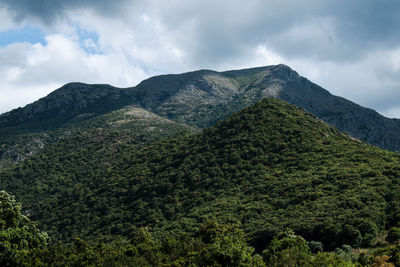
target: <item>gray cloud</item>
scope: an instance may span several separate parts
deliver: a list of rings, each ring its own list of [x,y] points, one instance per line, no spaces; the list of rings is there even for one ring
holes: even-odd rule
[[[45,23],[52,23],[56,19],[64,14],[65,11],[73,9],[86,8],[92,9],[104,15],[109,14],[114,15],[120,11],[122,6],[128,0],[111,0],[113,1],[105,0],[0,0],[0,5],[1,5],[9,9],[15,20],[20,21],[31,18],[36,18]]]
[[[259,1],[255,0],[245,1],[209,1],[205,0],[200,3],[196,1],[169,1],[157,9],[158,15],[162,20],[165,26],[175,30],[181,28],[183,32],[178,33],[184,36],[191,35],[190,40],[197,40],[194,45],[190,41],[190,52],[191,60],[198,62],[204,61],[209,64],[217,63],[231,57],[240,57],[246,54],[245,48],[256,44],[263,43],[278,52],[291,57],[313,57],[318,59],[335,61],[350,60],[361,57],[371,49],[391,48],[399,44],[400,38],[398,31],[400,24],[400,2],[395,0],[374,1],[370,0],[358,0],[352,1],[342,0],[320,1],[316,0],[298,1],[291,0],[275,1]]]
[[[38,18],[46,23],[51,22],[69,10],[84,8],[89,8],[103,15],[110,15],[119,19],[123,18],[122,13],[127,17],[141,11],[147,11],[154,14],[171,33],[176,33],[175,37],[181,46],[186,48],[188,60],[197,64],[210,65],[217,64],[230,59],[247,56],[249,47],[262,43],[274,50],[289,57],[311,57],[322,60],[335,61],[352,60],[360,57],[372,49],[379,49],[390,48],[398,45],[400,41],[400,35],[398,31],[400,24],[400,2],[396,0],[384,0],[380,1],[370,0],[329,0],[325,1],[315,0],[298,1],[294,0],[250,0],[245,2],[236,0],[169,1],[97,0],[0,0],[0,4],[9,8],[15,19],[20,20],[32,17]],[[124,6],[128,4],[136,3],[135,7],[126,12]]]
[[[0,0],[0,7],[6,7],[15,20],[28,24],[32,21],[39,20],[46,25],[57,22],[56,29],[62,31],[63,23],[78,23],[80,27],[86,27],[99,36],[99,49],[103,49],[104,56],[86,56],[96,62],[90,65],[92,69],[104,69],[112,60],[121,58],[125,61],[113,60],[113,64],[123,66],[111,74],[110,70],[101,75],[92,73],[93,80],[102,77],[103,81],[112,80],[116,85],[125,83],[119,82],[120,72],[124,72],[123,79],[127,81],[137,73],[144,72],[139,76],[181,72],[201,68],[222,70],[278,63],[282,62],[291,66],[303,75],[334,93],[382,112],[395,110],[400,118],[400,104],[397,100],[400,92],[400,19],[400,1],[396,0],[301,0],[217,0],[170,0],[166,1],[156,0]],[[55,70],[49,65],[43,64],[39,68],[46,74]],[[9,72],[10,62],[5,64],[0,52],[0,64]],[[33,82],[38,73],[25,70]],[[78,72],[85,76],[85,63],[80,62],[82,69]],[[9,58],[29,57],[19,49],[21,54]],[[71,68],[68,79],[77,75]],[[52,62],[57,62],[58,53],[54,53]],[[78,12],[83,9],[89,9],[96,12]],[[56,19],[64,17],[68,19],[60,22]],[[17,62],[13,67],[25,67]],[[14,53],[11,49],[2,54]],[[66,32],[59,33],[66,36],[71,33]],[[268,53],[259,53],[264,48]],[[66,50],[59,45],[59,50]],[[131,71],[128,66],[134,66]]]

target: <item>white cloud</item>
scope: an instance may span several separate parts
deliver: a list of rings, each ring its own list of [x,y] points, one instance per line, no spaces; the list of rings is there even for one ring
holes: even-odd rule
[[[109,83],[117,86],[126,87],[134,85],[149,76],[141,69],[133,66],[127,57],[122,54],[112,52],[103,55],[97,54],[91,54],[85,51],[77,42],[59,34],[46,36],[47,45],[35,44],[13,44],[1,49],[0,50],[0,96],[0,112],[4,112],[10,109],[27,104],[44,96],[53,90],[68,82],[77,81],[89,83]]]
[[[307,58],[288,61],[288,64],[298,71],[302,75],[328,90],[335,95],[341,96],[366,107],[372,108],[386,116],[394,116],[393,108],[399,106],[400,92],[400,69],[398,69],[396,57],[400,48],[392,48],[394,49],[370,51],[372,52],[359,59],[348,62],[343,62],[321,61]]]
[[[11,68],[7,70],[4,76],[4,80],[7,82],[11,82],[17,80],[21,77],[22,72],[20,67],[11,67]]]
[[[51,92],[56,88],[60,87],[60,83],[42,83],[38,85],[34,84],[30,84],[29,87],[26,87],[7,82],[0,81],[0,88],[7,88],[6,90],[2,89],[1,93],[0,104],[0,112],[5,112],[18,107],[23,106],[27,104],[37,100],[39,97],[47,95]]]

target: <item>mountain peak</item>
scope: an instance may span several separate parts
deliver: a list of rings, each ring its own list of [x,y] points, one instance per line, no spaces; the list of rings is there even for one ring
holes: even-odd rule
[[[311,141],[322,136],[331,135],[335,135],[341,139],[345,136],[333,127],[318,120],[311,113],[307,112],[303,109],[276,98],[265,98],[254,105],[244,109],[236,113],[224,120],[218,123],[213,128],[218,128],[221,132],[228,131],[233,131],[229,134],[234,134],[243,135],[239,132],[243,130],[247,132],[246,136],[251,136],[255,132],[259,131],[261,132],[265,131],[265,134],[271,134],[287,139],[284,141],[287,145],[295,140],[287,140],[288,135],[295,135],[304,136],[307,132],[307,141]],[[353,141],[349,137],[347,141]],[[277,142],[282,141],[273,139]],[[299,142],[300,140],[295,141]]]
[[[289,66],[281,63],[279,64],[278,64],[274,66],[272,66],[276,69],[285,69],[293,71]]]
[[[278,73],[285,77],[286,78],[295,79],[299,79],[301,78],[299,74],[291,68],[289,66],[282,64],[277,64],[279,65],[272,66],[271,71],[274,73]]]

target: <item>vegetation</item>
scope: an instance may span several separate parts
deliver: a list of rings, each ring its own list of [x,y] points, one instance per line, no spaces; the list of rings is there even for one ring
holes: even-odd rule
[[[330,264],[336,266],[349,266],[353,265],[351,261],[343,260],[331,253],[320,253],[316,255],[311,254],[306,241],[302,238],[293,234],[282,233],[279,237],[275,238],[271,244],[264,252],[264,258],[254,252],[254,248],[247,245],[243,231],[236,225],[223,225],[213,221],[202,224],[196,236],[189,236],[183,233],[177,237],[164,236],[160,239],[155,239],[146,227],[138,229],[130,240],[115,240],[109,243],[96,242],[89,243],[81,239],[77,238],[66,244],[51,244],[46,234],[37,230],[34,223],[21,214],[20,206],[12,196],[8,195],[5,191],[0,191],[1,206],[0,211],[2,227],[0,231],[0,263],[4,266],[295,266],[300,265],[321,266],[317,264]]]
[[[4,191],[0,191],[0,266],[8,266],[25,265],[38,255],[41,249],[45,248],[47,246],[48,238],[47,234],[38,230],[35,224],[32,222],[25,216],[21,214],[21,205],[15,201],[15,198]]]
[[[195,128],[173,122],[158,116],[152,113],[139,108],[129,106],[100,116],[92,118],[81,120],[77,118],[70,123],[66,123],[63,127],[52,129],[39,128],[34,131],[24,133],[25,130],[18,128],[14,134],[14,128],[6,127],[0,129],[0,170],[13,165],[29,158],[44,148],[61,140],[75,137],[80,139],[83,144],[97,142],[89,137],[93,135],[110,136],[117,134],[119,137],[118,142],[127,143],[138,143],[138,137],[141,143],[150,142],[165,137],[175,135],[183,131],[188,132],[196,132]],[[88,137],[88,140],[83,140],[83,136]]]
[[[288,230],[277,235],[261,254],[255,253],[253,248],[246,243],[243,230],[237,225],[231,224],[220,224],[215,221],[208,221],[202,225],[194,236],[183,233],[175,237],[168,235],[157,238],[146,228],[141,228],[134,232],[130,240],[121,239],[106,243],[97,241],[89,243],[77,237],[69,243],[51,243],[46,234],[38,230],[33,222],[21,214],[20,206],[13,197],[1,190],[0,212],[2,225],[0,232],[0,263],[4,266],[367,266],[397,266],[399,262],[399,246],[390,246],[372,251],[370,255],[354,253],[347,244],[334,252],[323,252],[311,253],[311,242],[306,242],[301,236],[295,235],[293,231]]]
[[[142,227],[150,227],[157,235],[174,234],[181,232],[194,233],[199,230],[199,225],[210,219],[241,225],[250,244],[260,252],[280,232],[289,227],[308,240],[322,243],[324,249],[331,250],[344,244],[354,247],[369,246],[378,232],[397,223],[400,205],[399,184],[400,171],[398,154],[390,153],[360,142],[342,134],[294,106],[269,98],[196,135],[183,134],[140,148],[133,143],[119,142],[121,132],[117,131],[112,134],[94,135],[88,140],[87,135],[65,139],[36,156],[1,174],[1,187],[14,194],[25,204],[25,210],[54,240],[72,240],[78,236],[85,239],[111,240],[118,236],[131,238],[133,232]]]
[[[392,227],[394,228],[391,228],[388,232],[386,239],[389,242],[399,242],[400,240],[400,228],[396,227]]]
[[[275,99],[267,99],[249,108],[236,112],[267,96],[278,97],[305,108],[332,123],[372,143],[391,149],[398,147],[396,122],[334,96],[303,78],[285,65],[220,73],[206,70],[178,75],[159,76],[146,80],[135,88],[120,89],[105,85],[69,84],[31,105],[0,116],[0,190],[0,215],[0,266],[400,266],[400,155],[379,149],[343,134],[300,109]],[[392,125],[383,132],[370,125],[382,125]],[[178,122],[203,128],[215,125],[196,134],[197,129]],[[350,113],[357,113],[357,117],[342,117]],[[24,204],[23,209],[16,199]]]

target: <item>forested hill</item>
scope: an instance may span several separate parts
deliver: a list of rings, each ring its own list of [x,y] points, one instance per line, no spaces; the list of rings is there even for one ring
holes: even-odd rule
[[[54,238],[69,240],[75,236],[82,236],[88,239],[111,239],[117,236],[129,237],[137,227],[147,226],[159,234],[173,231],[194,233],[198,228],[200,223],[212,218],[224,223],[237,223],[242,225],[251,244],[261,249],[279,232],[289,227],[309,240],[322,241],[327,249],[346,244],[353,246],[370,245],[380,230],[394,225],[399,221],[400,199],[400,174],[399,155],[379,149],[359,141],[318,120],[312,115],[294,106],[275,99],[266,99],[195,135],[183,134],[161,140],[155,144],[142,147],[128,144],[115,145],[106,157],[100,157],[99,143],[82,147],[78,138],[66,139],[1,174],[0,187],[15,195],[23,204],[26,213]]]

